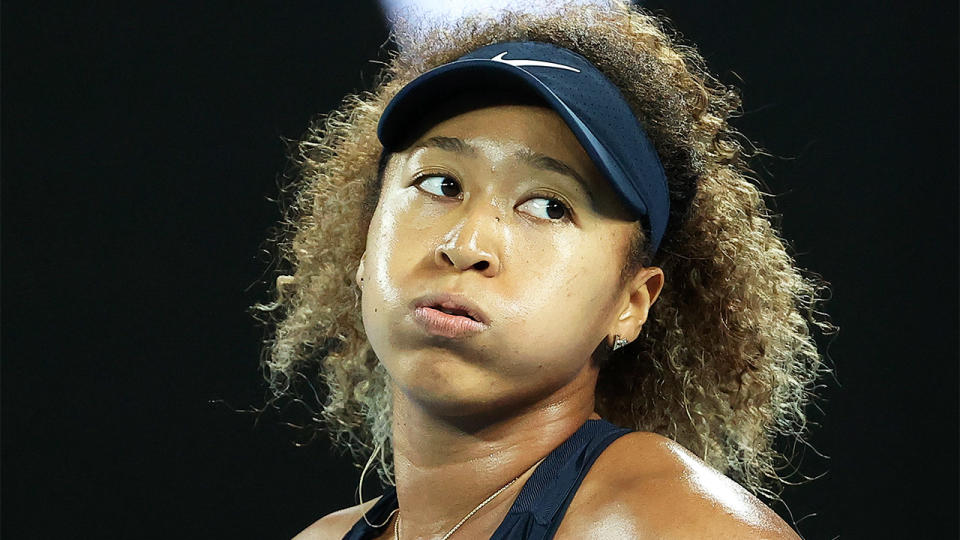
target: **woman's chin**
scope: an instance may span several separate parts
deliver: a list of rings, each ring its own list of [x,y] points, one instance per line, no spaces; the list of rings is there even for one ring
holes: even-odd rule
[[[407,385],[397,381],[400,391],[413,402],[433,415],[452,418],[472,416],[497,408],[501,399],[490,393],[490,384],[479,384],[476,379],[451,380],[426,376],[422,377],[415,376]]]
[[[552,366],[556,369],[540,369],[541,362],[534,358],[527,367],[513,363],[505,365],[489,358],[467,358],[453,351],[442,349],[424,349],[381,358],[399,392],[413,404],[432,415],[453,419],[495,417],[505,414],[515,414],[519,410],[550,397],[575,381],[580,370],[575,366]]]
[[[505,383],[487,380],[469,379],[449,381],[437,379],[415,377],[412,381],[394,381],[406,398],[423,412],[439,419],[443,419],[468,431],[486,426],[503,419],[516,416],[520,410],[525,409],[546,398],[552,393],[550,388],[532,388],[526,385],[513,386]]]

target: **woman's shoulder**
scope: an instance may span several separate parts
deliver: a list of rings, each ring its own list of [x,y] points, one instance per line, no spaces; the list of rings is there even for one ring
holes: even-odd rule
[[[711,537],[797,539],[796,533],[774,512],[740,485],[708,465],[675,441],[658,434],[647,432],[633,432],[618,438],[597,459],[578,490],[558,533],[558,538],[592,537],[597,538],[643,537],[674,538],[701,538],[708,532]]]
[[[294,540],[320,540],[341,539],[353,527],[356,522],[362,518],[364,512],[370,509],[379,499],[378,497],[364,503],[330,513],[316,521],[294,537]]]

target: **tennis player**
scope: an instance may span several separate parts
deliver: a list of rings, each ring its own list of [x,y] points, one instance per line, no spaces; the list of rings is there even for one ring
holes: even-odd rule
[[[260,307],[274,325],[265,360],[276,396],[307,397],[304,387],[319,389],[318,426],[352,451],[365,472],[376,471],[386,487],[383,495],[320,518],[297,538],[372,539],[799,538],[792,528],[757,497],[776,499],[784,457],[773,446],[778,437],[802,438],[812,386],[825,369],[809,330],[831,326],[814,318],[824,284],[797,268],[750,173],[740,136],[727,122],[740,106],[737,93],[710,76],[696,50],[671,38],[664,21],[625,3],[607,7],[567,5],[550,14],[505,14],[493,19],[473,18],[427,36],[397,32],[398,49],[372,91],[347,98],[342,107],[316,122],[297,150],[298,179],[278,247],[289,271],[277,279],[276,301]]]

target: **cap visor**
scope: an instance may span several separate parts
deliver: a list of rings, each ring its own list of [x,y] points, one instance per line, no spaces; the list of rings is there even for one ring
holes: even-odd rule
[[[624,169],[577,115],[543,82],[530,72],[505,62],[483,59],[469,59],[443,65],[425,73],[404,87],[388,105],[382,114],[378,126],[378,137],[386,150],[399,150],[404,143],[409,143],[412,130],[416,129],[428,115],[428,111],[459,94],[481,91],[498,91],[507,93],[520,87],[532,90],[563,119],[589,156],[610,181],[616,192],[636,211],[643,215],[647,213],[646,204],[626,177]]]

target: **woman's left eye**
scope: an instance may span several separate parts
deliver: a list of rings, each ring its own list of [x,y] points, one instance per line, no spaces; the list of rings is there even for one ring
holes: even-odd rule
[[[565,218],[569,219],[571,212],[567,206],[558,199],[547,197],[537,196],[523,203],[520,207],[528,207],[532,210],[532,214],[536,217],[543,219],[554,220],[561,220]]]
[[[440,174],[433,174],[420,177],[414,184],[426,191],[436,196],[453,197],[457,197],[461,191],[459,185],[456,180],[449,176]]]

